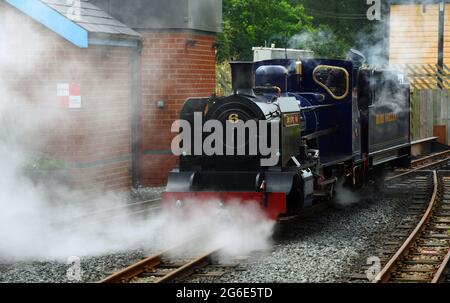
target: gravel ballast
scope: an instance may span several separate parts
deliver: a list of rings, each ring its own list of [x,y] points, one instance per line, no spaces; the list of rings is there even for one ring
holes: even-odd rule
[[[77,271],[73,263],[65,263],[56,261],[52,262],[23,262],[6,265],[0,265],[0,283],[68,283],[91,282],[97,282],[106,276],[106,274],[115,272],[130,265],[147,256],[141,251],[130,252],[120,253],[98,257],[85,257],[80,259],[81,271],[81,280],[78,280]]]
[[[262,283],[269,282],[351,282],[349,276],[361,270],[361,264],[365,264],[368,258],[372,256],[377,256],[377,251],[382,249],[395,227],[399,224],[407,209],[407,199],[402,199],[391,197],[385,197],[377,192],[370,190],[360,202],[344,208],[327,210],[311,217],[287,224],[279,228],[272,251],[262,254],[257,254],[246,262],[241,264],[237,270],[229,272],[220,278],[212,280],[215,282],[257,282]]]

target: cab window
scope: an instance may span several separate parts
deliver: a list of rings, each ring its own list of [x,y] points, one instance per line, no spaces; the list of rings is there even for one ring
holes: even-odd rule
[[[326,90],[334,99],[341,100],[347,97],[350,91],[349,86],[349,73],[344,68],[332,66],[320,65],[314,69],[313,76],[314,81]]]

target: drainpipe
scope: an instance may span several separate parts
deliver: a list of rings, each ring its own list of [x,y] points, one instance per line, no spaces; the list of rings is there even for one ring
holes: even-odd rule
[[[137,47],[133,49],[131,57],[130,71],[131,89],[131,151],[132,157],[131,172],[132,184],[134,188],[138,188],[140,186],[139,157],[139,148],[141,137],[140,133],[141,109],[141,68],[141,63],[142,41],[139,41]]]
[[[445,20],[445,0],[440,0],[439,7],[439,20],[438,53],[438,86],[441,90],[443,87],[443,81],[444,59],[444,42]]]

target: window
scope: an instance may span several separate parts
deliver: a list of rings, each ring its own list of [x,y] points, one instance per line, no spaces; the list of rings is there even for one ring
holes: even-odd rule
[[[313,73],[313,77],[314,81],[326,90],[333,98],[337,100],[341,100],[347,97],[350,91],[349,86],[349,73],[344,68],[332,66],[320,65],[314,69]]]

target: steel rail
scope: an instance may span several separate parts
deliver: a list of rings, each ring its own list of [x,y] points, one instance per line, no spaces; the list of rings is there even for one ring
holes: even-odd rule
[[[376,283],[388,283],[392,277],[392,274],[398,270],[397,268],[400,263],[405,260],[410,250],[416,242],[421,239],[421,235],[428,225],[433,219],[433,215],[440,198],[439,192],[440,184],[440,178],[438,181],[438,173],[433,170],[433,193],[428,207],[424,215],[414,230],[400,248],[377,276],[373,282]],[[450,261],[450,249],[447,253],[440,264],[436,267],[436,271],[431,273],[431,283],[439,283],[443,278]]]
[[[89,213],[89,214],[73,218],[70,220],[74,220],[92,217],[107,214],[113,212],[122,211],[135,208],[144,206],[149,205],[155,204],[162,201],[162,198],[154,198],[156,199],[151,199],[134,203],[129,203],[124,205],[113,207],[111,208],[98,211]]]
[[[411,164],[413,167],[417,167],[420,163],[426,162],[426,161],[442,157],[443,156],[450,157],[450,150],[445,150],[447,151],[440,152],[423,158],[417,159],[412,161]]]
[[[450,264],[450,249],[443,261],[439,267],[439,268],[432,281],[432,283],[439,283],[443,281],[444,279],[445,272],[448,268]]]
[[[162,198],[157,198],[134,203],[130,203],[128,204],[88,213],[80,216],[72,217],[65,218],[64,220],[52,222],[51,225],[58,226],[66,226],[68,222],[84,222],[85,225],[87,221],[92,221],[116,219],[125,216],[136,215],[149,212],[156,211],[162,209],[161,205],[158,203],[162,201]]]
[[[440,165],[450,160],[450,158],[446,158],[446,159],[441,160],[425,165],[411,169],[403,173],[401,173],[398,175],[393,176],[385,179],[385,181],[389,181],[414,173],[418,171],[425,170],[429,168],[431,168],[437,165]]]
[[[149,257],[134,264],[101,280],[99,283],[126,283],[144,273],[151,272],[158,268],[160,266],[164,264],[164,257],[180,250],[181,248],[191,244],[189,241],[187,244],[178,246],[164,251]],[[210,265],[212,256],[220,250],[218,249],[214,249],[195,258],[183,265],[169,272],[165,275],[155,280],[153,283],[166,283],[189,276],[191,274],[198,268]]]
[[[429,221],[431,217],[432,212],[436,204],[438,193],[438,181],[437,172],[433,170],[433,193],[429,203],[429,205],[424,215],[419,223],[414,230],[400,248],[390,260],[380,273],[376,277],[373,282],[376,283],[385,283],[389,280],[391,275],[394,270],[397,263],[401,258],[405,256],[414,243],[414,242],[426,226]]]
[[[149,269],[154,268],[162,263],[162,258],[165,253],[162,253],[149,257],[134,264],[124,269],[105,278],[98,283],[123,283],[127,282],[134,277],[140,274],[145,272]]]
[[[200,256],[192,261],[177,269],[171,272],[165,276],[154,282],[157,283],[167,283],[179,279],[184,278],[192,274],[196,270],[194,269],[200,268],[206,266],[210,264],[212,255],[218,251],[214,250],[210,252]]]

